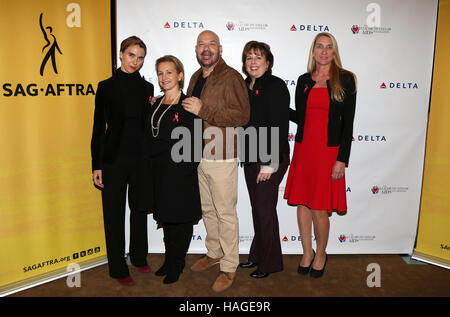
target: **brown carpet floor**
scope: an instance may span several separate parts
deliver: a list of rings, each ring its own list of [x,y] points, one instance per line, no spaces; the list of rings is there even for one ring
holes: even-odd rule
[[[238,269],[235,280],[231,288],[219,294],[212,292],[211,287],[219,271],[218,264],[205,272],[193,272],[188,268],[203,255],[191,254],[187,256],[185,269],[177,283],[166,285],[162,283],[162,277],[158,277],[153,274],[162,264],[164,258],[163,254],[149,254],[148,261],[152,269],[152,273],[140,273],[132,265],[129,272],[135,281],[135,285],[126,287],[120,285],[108,275],[107,264],[81,272],[81,288],[69,288],[66,283],[66,277],[61,279],[10,295],[10,297],[141,297],[173,297],[182,298],[202,297],[206,298],[223,297],[335,297],[450,297],[450,271],[434,265],[422,264],[407,264],[400,255],[329,255],[328,262],[324,276],[319,279],[312,279],[308,276],[300,276],[296,272],[300,257],[296,255],[284,255],[284,271],[273,274],[263,279],[255,279],[248,276],[254,269]],[[367,266],[372,263],[379,264],[381,269],[381,287],[367,287],[367,278],[373,271],[367,272]],[[241,261],[245,261],[248,255],[241,255]]]

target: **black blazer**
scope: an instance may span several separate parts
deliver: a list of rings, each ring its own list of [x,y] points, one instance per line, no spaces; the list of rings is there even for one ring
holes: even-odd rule
[[[195,222],[202,218],[202,214],[197,169],[200,160],[202,156],[202,136],[203,130],[202,119],[184,109],[181,104],[186,95],[182,94],[179,102],[166,111],[161,120],[159,134],[154,138],[151,129],[151,117],[162,100],[162,97],[152,106],[147,116],[145,139],[145,157],[149,157],[152,171],[153,194],[154,200],[152,209],[154,219],[160,223],[178,223]],[[185,154],[186,161],[175,162],[171,154],[173,147],[179,153]],[[176,128],[183,128],[183,133],[176,138],[172,138],[172,131]],[[164,110],[160,108],[154,118],[154,126]],[[197,153],[193,153],[197,144]],[[181,148],[181,144],[187,147]]]
[[[354,76],[349,72],[342,70],[340,73],[340,80],[344,90],[345,94],[343,102],[332,101],[330,84],[327,80],[327,86],[330,100],[330,104],[328,116],[328,135],[327,146],[340,146],[337,158],[337,160],[348,164],[352,142],[353,124],[355,112],[356,96],[356,90]],[[305,73],[298,78],[295,97],[295,103],[296,111],[290,109],[290,120],[298,124],[295,141],[301,143],[303,136],[303,130],[305,121],[307,100],[310,92],[315,84],[311,77],[311,73]]]
[[[92,170],[101,170],[104,163],[113,163],[116,158],[120,147],[120,143],[125,117],[124,112],[124,108],[127,98],[120,85],[118,77],[118,70],[113,76],[103,81],[99,82],[95,99],[95,106],[93,128],[91,144]],[[145,117],[150,105],[150,99],[153,97],[154,89],[153,85],[141,77],[139,81],[139,97],[142,101],[142,108],[141,112],[142,124],[142,128],[144,131]],[[135,75],[140,77],[139,72]]]
[[[260,156],[260,147],[261,137],[259,128],[263,127],[267,128],[267,138],[265,141],[266,152],[269,156],[278,155],[278,164],[280,164],[284,154],[289,155],[288,132],[289,134],[289,115],[290,95],[285,82],[281,79],[266,72],[264,75],[256,79],[253,90],[248,89],[250,104],[250,118],[249,123],[243,128],[254,127],[257,129],[257,140],[256,144],[250,144],[250,138],[245,137],[245,142],[241,138],[241,144],[240,159],[243,164],[247,164],[256,162],[249,156],[250,146],[256,146],[257,150],[257,156],[256,161],[263,165],[271,165],[272,161]],[[278,144],[278,153],[272,153],[271,144],[271,127],[279,127]],[[246,80],[247,85],[251,84],[251,79],[249,76]]]

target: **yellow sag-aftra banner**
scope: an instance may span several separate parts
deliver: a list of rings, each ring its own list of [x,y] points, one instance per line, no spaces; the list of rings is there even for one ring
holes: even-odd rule
[[[95,94],[97,82],[111,75],[111,41],[110,0],[79,0],[73,1],[51,0],[0,0],[0,36],[2,43],[0,50],[0,212],[0,295],[30,284],[66,271],[67,266],[72,263],[83,264],[105,258],[106,253],[101,208],[101,199],[98,191],[94,189],[91,178],[90,143]]]
[[[450,0],[440,0],[439,7],[436,46],[431,100],[427,139],[422,197],[418,230],[417,243],[413,258],[444,267],[450,268],[450,137],[450,100],[448,96],[448,86],[450,82],[450,44],[448,40],[448,35],[450,31]]]

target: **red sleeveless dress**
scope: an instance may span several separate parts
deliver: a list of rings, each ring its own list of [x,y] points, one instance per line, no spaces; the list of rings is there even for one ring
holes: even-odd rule
[[[336,211],[343,212],[347,210],[345,176],[337,181],[331,179],[332,168],[336,162],[339,146],[331,147],[327,146],[328,119],[329,107],[330,102],[327,88],[312,88],[308,97],[302,143],[295,142],[294,151],[288,175],[284,196],[290,205],[304,205],[314,210],[326,210],[329,212]]]

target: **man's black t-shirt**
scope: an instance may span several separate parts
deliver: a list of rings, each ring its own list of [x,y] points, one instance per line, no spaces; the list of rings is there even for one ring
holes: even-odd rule
[[[201,74],[198,78],[196,83],[192,92],[192,96],[199,98],[200,98],[204,85],[208,77],[204,78]]]

